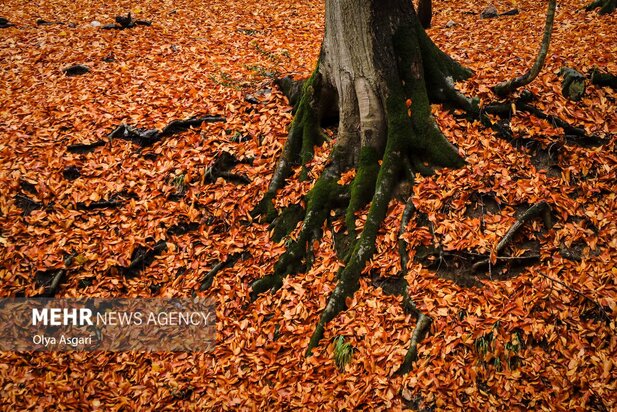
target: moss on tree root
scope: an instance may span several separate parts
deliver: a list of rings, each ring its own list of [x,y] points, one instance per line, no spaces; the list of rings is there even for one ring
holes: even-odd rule
[[[369,147],[362,148],[355,178],[351,186],[350,194],[351,198],[347,209],[345,218],[346,226],[350,236],[355,237],[355,212],[370,202],[375,190],[375,186],[379,169],[379,154],[374,148]]]
[[[284,209],[272,223],[269,229],[273,229],[272,238],[273,241],[278,243],[286,236],[290,234],[299,222],[304,218],[305,212],[302,206],[295,204]]]
[[[305,198],[306,206],[303,223],[300,233],[296,239],[290,241],[285,252],[279,259],[275,265],[274,273],[266,276],[253,282],[251,286],[252,291],[251,295],[253,300],[260,294],[269,290],[276,291],[282,286],[283,280],[287,275],[294,274],[307,270],[312,261],[312,242],[321,238],[322,233],[321,229],[329,214],[345,189],[337,183],[338,173],[333,169],[328,169],[321,175]]]
[[[446,95],[451,97],[457,94],[453,85],[449,85],[441,70],[447,70],[460,78],[470,75],[467,71],[448,57],[444,55],[447,59],[441,57],[442,52],[427,38],[432,47],[427,46],[421,47],[423,35],[414,36],[416,32],[426,35],[422,29],[404,25],[394,37],[394,47],[398,57],[399,76],[403,84],[403,94],[411,100],[410,110],[411,114],[411,126],[414,132],[408,145],[413,151],[410,156],[415,166],[423,170],[422,163],[426,162],[434,166],[451,167],[460,167],[465,164],[458,152],[446,139],[436,125],[431,115],[429,95],[427,88],[427,82],[439,83]],[[428,71],[426,67],[417,67],[418,61],[435,66],[432,70],[437,70],[439,74]],[[450,87],[451,91],[445,92]],[[429,72],[432,77],[428,78]]]
[[[272,203],[277,191],[285,185],[285,181],[291,173],[293,167],[302,164],[301,179],[305,179],[308,173],[305,165],[313,158],[314,146],[322,143],[323,139],[320,131],[319,104],[319,99],[321,92],[322,84],[319,66],[308,80],[304,82],[302,94],[296,110],[296,114],[290,128],[287,140],[266,193],[262,199],[251,212],[252,218],[263,217],[266,222],[271,222],[277,217],[277,213]]]

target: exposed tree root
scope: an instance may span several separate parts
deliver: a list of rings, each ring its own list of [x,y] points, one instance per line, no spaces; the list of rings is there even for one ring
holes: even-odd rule
[[[562,286],[568,290],[581,297],[586,301],[587,301],[594,305],[600,318],[608,325],[613,321],[612,317],[609,314],[606,309],[595,300],[589,297],[583,293],[569,286],[563,282],[559,280],[549,276],[541,272],[536,272],[545,278],[549,280]]]
[[[409,349],[397,373],[401,375],[409,372],[414,362],[417,358],[417,348],[419,344],[424,338],[429,329],[432,322],[431,318],[418,310],[415,304],[408,294],[407,288],[408,286],[405,279],[404,287],[402,291],[403,299],[403,306],[406,311],[414,313],[417,317],[416,325],[410,341]],[[407,266],[409,259],[407,251],[407,245],[405,241],[401,236],[405,231],[414,209],[413,203],[410,197],[406,205],[401,218],[401,222],[399,230],[399,251],[401,267],[401,276],[404,278],[407,272]],[[412,170],[408,165],[408,170]]]
[[[495,256],[495,264],[507,262],[517,263],[518,264],[527,265],[531,263],[536,262],[540,259],[540,256],[536,254],[531,255],[515,256]],[[478,271],[485,268],[490,266],[490,258],[486,255],[484,259],[473,264],[473,270]]]
[[[107,144],[103,141],[99,140],[92,143],[86,144],[75,144],[67,146],[67,151],[71,153],[80,153],[78,154],[88,153],[93,151],[98,147],[106,146],[104,145]]]
[[[115,17],[116,24],[108,24],[101,27],[102,29],[109,30],[114,29],[118,30],[122,30],[131,28],[135,27],[139,25],[146,26],[151,26],[152,22],[144,20],[135,20],[131,15],[131,11],[125,16],[120,15]]]
[[[306,352],[307,357],[317,347],[329,322],[346,309],[346,299],[357,291],[364,268],[375,251],[378,231],[384,219],[396,185],[402,178],[412,180],[414,173],[431,174],[436,167],[458,167],[464,164],[456,149],[446,140],[431,117],[430,102],[441,102],[460,107],[486,124],[508,134],[508,127],[494,126],[486,113],[512,116],[512,105],[495,105],[480,111],[477,100],[469,99],[456,90],[453,83],[469,76],[470,72],[457,64],[437,48],[423,31],[408,1],[391,0],[389,7],[380,7],[379,2],[364,0],[332,0],[327,3],[326,32],[317,69],[303,85],[287,140],[266,193],[252,212],[253,218],[261,217],[272,224],[277,240],[287,236],[301,220],[302,225],[296,239],[288,239],[287,248],[275,265],[273,272],[251,284],[251,298],[255,300],[260,293],[280,289],[284,277],[308,270],[312,264],[314,243],[321,238],[324,223],[329,222],[332,210],[339,217],[343,208],[348,248],[343,254],[344,267],[337,273],[337,282],[311,337]],[[325,112],[339,113],[338,136],[326,168],[304,199],[304,207],[297,206],[279,215],[273,204],[277,191],[284,186],[294,167],[301,166],[300,179],[306,178],[314,146],[322,142],[321,125]],[[431,318],[419,312],[407,293],[407,287],[400,284],[406,310],[418,316],[408,352],[399,372],[408,372],[417,355],[417,348],[431,324]],[[548,48],[555,10],[555,0],[550,0],[543,43],[534,67],[527,75],[497,87],[498,93],[508,94],[533,80],[543,66]],[[527,104],[528,100],[518,98],[516,107],[552,122],[573,136],[586,137],[584,132]],[[496,247],[501,252],[524,223],[547,208],[546,202],[531,207]],[[349,188],[337,184],[342,171],[355,167],[356,175]],[[356,212],[368,204],[368,213],[362,231],[356,234]],[[403,277],[408,263],[406,246],[403,241],[399,245]],[[408,202],[402,217],[401,232],[413,212],[413,205]],[[343,20],[352,10],[357,19],[352,31]],[[330,27],[337,27],[335,37]],[[353,56],[371,56],[362,59]]]
[[[350,296],[358,289],[361,272],[367,261],[373,254],[375,250],[375,243],[378,229],[385,216],[392,194],[401,160],[402,142],[395,138],[389,138],[381,167],[377,179],[375,194],[371,203],[365,225],[360,237],[355,243],[345,267],[339,272],[337,285],[334,290],[310,340],[307,350],[307,356],[315,348],[323,336],[325,325],[343,310],[345,309],[345,299]],[[393,134],[402,125],[389,124],[388,130]]]
[[[0,17],[0,29],[1,29],[12,27],[16,25],[12,23],[10,23],[8,19],[3,17]]]
[[[417,349],[418,345],[424,338],[429,329],[432,322],[431,318],[421,313],[418,318],[416,324],[411,340],[410,346],[400,367],[396,373],[400,375],[406,374],[410,371],[414,361],[417,359]]]
[[[511,140],[513,139],[512,135],[508,128],[498,123],[493,123],[485,114],[493,114],[497,115],[503,119],[508,120],[513,116],[513,108],[519,111],[528,113],[540,119],[545,120],[564,131],[565,137],[567,143],[585,147],[593,147],[603,145],[606,141],[595,135],[588,135],[584,129],[571,125],[559,117],[548,114],[533,106],[529,103],[534,97],[530,92],[523,92],[520,97],[513,102],[499,103],[490,104],[482,108],[480,118],[483,124],[490,127],[494,130],[501,136]]]
[[[76,166],[66,166],[62,172],[62,176],[67,180],[75,180],[81,176],[81,172],[80,172],[78,167]]]
[[[517,219],[497,245],[495,249],[495,256],[497,257],[513,239],[515,236],[526,223],[537,216],[541,216],[546,227],[551,229],[552,225],[551,208],[544,200],[531,206]],[[473,270],[478,270],[483,267],[490,266],[490,258],[478,262],[473,265]],[[536,255],[531,256],[522,256],[513,258],[519,260],[535,260],[539,257]]]
[[[614,12],[617,7],[617,0],[595,0],[585,7],[585,11],[591,11],[597,8],[600,8],[599,13],[601,15],[608,14]]]
[[[290,240],[286,251],[279,259],[275,266],[274,273],[259,279],[251,285],[251,296],[254,300],[259,294],[269,290],[276,291],[282,286],[283,278],[290,274],[295,274],[301,271],[305,271],[312,264],[312,253],[313,241],[319,240],[322,235],[322,226],[332,209],[337,206],[344,188],[337,183],[338,174],[334,168],[328,168],[322,174],[305,198],[306,210],[302,227],[299,236],[294,240]],[[277,229],[283,232],[292,230],[291,224],[295,219],[290,222],[282,221],[278,224],[291,223],[289,227]]]
[[[100,209],[118,208],[124,204],[120,201],[114,200],[105,200],[101,201],[95,201],[87,203],[83,202],[77,202],[76,206],[76,210],[81,210],[88,211]]]
[[[173,120],[161,130],[155,129],[146,129],[138,128],[128,125],[122,124],[109,134],[110,139],[118,138],[131,141],[143,147],[150,146],[165,137],[188,130],[191,127],[196,127],[204,123],[224,122],[225,118],[218,116],[205,116],[201,117],[193,117],[183,120]]]
[[[595,67],[591,72],[590,77],[591,79],[591,83],[597,86],[602,87],[610,87],[614,90],[617,90],[617,76],[613,74],[609,73],[603,73]]]
[[[214,161],[205,171],[202,180],[204,182],[213,183],[219,177],[236,184],[246,184],[250,183],[250,179],[244,175],[233,173],[231,171],[237,164],[252,164],[253,160],[252,158],[239,160],[233,154],[223,151],[217,155]]]
[[[176,224],[168,228],[166,232],[168,236],[180,236],[190,232],[196,231],[200,226],[200,222],[190,222],[183,219]]]
[[[515,90],[528,84],[536,78],[544,65],[550,42],[554,20],[557,0],[549,0],[543,37],[540,48],[535,63],[529,71],[523,75],[509,81],[503,82],[493,87],[493,92],[500,97],[504,97],[515,91]]]
[[[501,253],[506,246],[511,242],[513,238],[523,226],[528,221],[538,216],[541,216],[546,227],[550,229],[552,226],[551,210],[549,205],[544,201],[542,201],[533,205],[522,214],[512,226],[497,245],[496,250],[497,254]]]
[[[45,207],[42,202],[37,202],[25,195],[21,194],[17,194],[14,198],[15,204],[18,208],[22,209],[22,216],[28,216],[32,211],[37,210],[43,209]]]
[[[573,69],[566,67],[562,67],[559,72],[559,75],[563,77],[562,84],[562,95],[568,99],[574,101],[579,101],[583,96],[585,92],[585,77],[580,73]]]
[[[44,286],[44,291],[37,297],[54,297],[60,286],[66,277],[67,273],[73,262],[73,260],[78,253],[74,252],[64,258],[64,266],[63,268],[38,271],[35,275],[35,281],[39,286]]]
[[[161,240],[151,247],[146,247],[138,246],[133,252],[131,258],[131,262],[128,267],[119,266],[115,268],[123,275],[129,277],[134,276],[151,264],[158,255],[167,250],[167,244],[165,241]]]
[[[423,28],[427,29],[431,27],[432,13],[432,0],[419,0],[417,10],[419,20]]]
[[[293,108],[295,113],[298,103],[302,95],[304,80],[295,80],[290,76],[286,76],[281,78],[276,79],[274,82],[281,90]]]
[[[213,282],[216,275],[222,270],[228,268],[232,266],[239,260],[244,260],[251,256],[249,252],[243,252],[241,253],[235,253],[229,256],[225,260],[221,261],[214,265],[210,271],[205,275],[200,287],[200,291],[204,291],[209,289]]]
[[[88,66],[80,64],[75,64],[77,65],[73,65],[63,68],[62,70],[65,74],[65,75],[70,77],[79,76],[87,73],[91,70]]]
[[[295,116],[290,128],[289,134],[282,153],[278,160],[277,165],[266,193],[260,202],[251,212],[253,219],[262,216],[266,222],[271,222],[276,218],[277,213],[272,203],[277,191],[283,187],[286,179],[290,176],[293,167],[301,164],[303,165],[312,159],[314,146],[322,142],[322,137],[320,129],[321,118],[320,113],[324,110],[319,107],[322,84],[322,79],[317,69],[312,76],[303,83],[301,97],[299,101]],[[306,171],[303,171],[303,177],[306,177]]]

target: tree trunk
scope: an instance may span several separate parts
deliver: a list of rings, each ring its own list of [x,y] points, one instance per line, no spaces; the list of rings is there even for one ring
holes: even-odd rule
[[[325,113],[337,111],[339,116],[338,135],[331,156],[331,161],[305,198],[305,213],[300,233],[277,262],[274,273],[252,283],[253,297],[269,289],[276,290],[281,286],[283,277],[308,269],[312,261],[312,243],[321,237],[321,229],[333,209],[346,208],[345,219],[349,246],[344,256],[345,268],[339,273],[338,282],[309,345],[309,352],[321,339],[324,326],[345,308],[345,299],[357,290],[362,269],[374,252],[377,232],[386,213],[395,184],[402,179],[413,179],[413,172],[431,173],[435,167],[459,167],[464,163],[457,151],[443,136],[431,116],[429,103],[449,101],[469,111],[477,111],[477,103],[467,99],[454,89],[454,81],[463,79],[472,74],[438,49],[425,33],[409,0],[326,0],[326,27],[317,69],[305,83],[284,151],[278,163],[268,191],[254,212],[272,221],[278,214],[271,201],[295,165],[306,165],[313,155],[313,147],[321,141],[320,122]],[[364,229],[357,237],[355,226],[355,213],[369,202],[370,206]],[[356,168],[356,176],[350,186],[340,186],[337,182],[341,173],[351,168]],[[287,234],[295,227],[298,220],[280,219],[285,222]],[[304,169],[301,178],[307,175]]]

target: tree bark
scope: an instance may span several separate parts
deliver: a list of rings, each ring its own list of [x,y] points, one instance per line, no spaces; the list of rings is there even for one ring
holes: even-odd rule
[[[423,28],[427,29],[431,27],[432,13],[432,0],[418,0],[418,18]]]

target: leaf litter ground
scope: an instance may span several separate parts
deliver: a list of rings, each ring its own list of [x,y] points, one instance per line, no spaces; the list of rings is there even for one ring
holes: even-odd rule
[[[446,253],[469,250],[488,255],[525,207],[543,200],[551,205],[556,225],[546,232],[539,221],[527,225],[508,252],[514,257],[531,248],[540,255],[540,262],[513,272],[499,270],[469,279],[453,261],[436,262],[438,276],[418,262],[408,268],[409,291],[419,308],[435,320],[419,348],[417,363],[407,376],[395,376],[416,323],[401,310],[400,299],[375,286],[398,273],[397,236],[403,202],[393,202],[360,290],[327,329],[323,342],[308,360],[302,355],[341,265],[333,251],[331,230],[326,232],[311,271],[286,279],[283,289],[250,302],[248,284],[271,271],[285,244],[271,242],[267,226],[250,222],[249,211],[266,188],[292,116],[272,77],[286,74],[307,77],[315,64],[323,30],[322,2],[150,1],[137,5],[115,0],[104,4],[58,1],[26,4],[10,0],[0,4],[0,15],[15,25],[0,30],[1,119],[0,270],[2,296],[34,296],[44,294],[51,275],[66,270],[55,296],[139,297],[205,295],[217,299],[217,348],[208,354],[73,353],[0,353],[0,389],[2,409],[198,410],[363,409],[498,409],[610,410],[617,407],[617,347],[616,326],[617,306],[616,91],[592,86],[577,104],[563,99],[558,71],[564,64],[585,74],[595,66],[617,74],[616,17],[578,11],[586,2],[569,0],[559,5],[553,39],[545,69],[528,88],[538,97],[534,105],[608,140],[602,147],[582,148],[565,144],[561,130],[519,111],[509,123],[520,144],[515,147],[486,129],[436,105],[432,110],[445,135],[458,146],[468,162],[464,168],[418,179],[413,198],[419,217],[412,219],[404,236],[411,248],[438,243]],[[460,90],[488,102],[493,99],[488,87],[525,71],[535,57],[544,21],[543,3],[494,1],[499,12],[519,8],[521,14],[480,21],[483,2],[452,3],[436,0],[431,36],[440,47],[477,73]],[[226,122],[208,123],[143,147],[126,140],[106,138],[119,124],[161,130],[173,120],[207,115],[224,117]],[[224,152],[238,160],[232,171],[251,180],[247,185],[210,175]],[[342,373],[334,361],[332,340],[342,335],[354,348],[351,362]],[[94,21],[107,25],[128,12],[153,24],[124,30],[102,30]],[[279,207],[298,202],[310,187],[310,181],[287,186],[278,197]],[[212,267],[242,252],[250,252],[216,274],[204,292],[201,286]],[[126,273],[133,259],[163,242],[141,271]],[[328,145],[316,151],[312,178],[316,177],[327,159]],[[85,65],[90,71],[69,78],[62,70],[73,65]],[[61,24],[36,24],[37,18]]]

